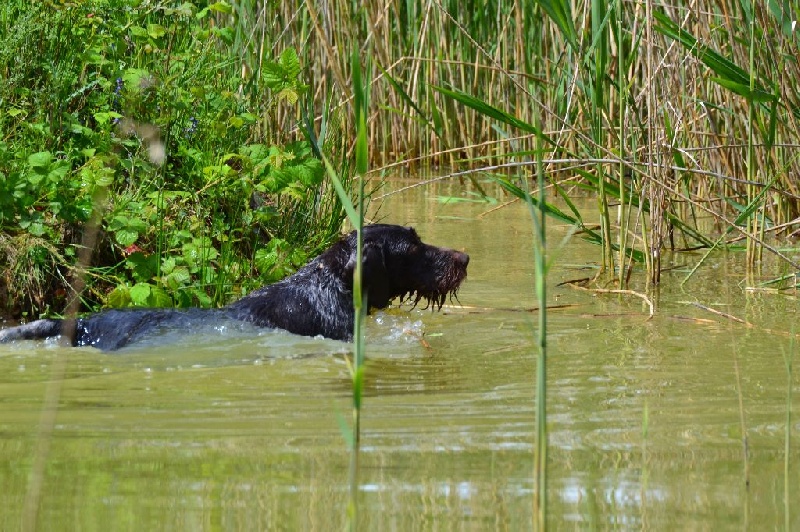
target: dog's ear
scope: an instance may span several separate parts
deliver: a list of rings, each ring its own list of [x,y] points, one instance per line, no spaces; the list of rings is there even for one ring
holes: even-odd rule
[[[368,307],[373,308],[384,308],[388,306],[391,296],[389,278],[382,247],[377,244],[366,242],[362,250],[362,289],[367,295]],[[353,250],[345,268],[349,286],[351,286],[356,262],[356,254]]]

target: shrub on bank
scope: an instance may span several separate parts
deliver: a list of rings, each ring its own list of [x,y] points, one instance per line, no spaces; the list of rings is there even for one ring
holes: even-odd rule
[[[344,216],[334,192],[327,186],[317,149],[342,162],[338,146],[315,139],[296,127],[307,98],[297,53],[287,48],[271,59],[263,41],[254,44],[226,2],[201,9],[188,2],[171,8],[134,0],[99,0],[70,4],[6,2],[0,7],[0,97],[4,111],[0,119],[0,312],[16,316],[60,312],[72,296],[79,252],[94,221],[98,236],[86,279],[83,307],[144,305],[151,306],[220,305],[248,290],[284,276],[336,238]]]

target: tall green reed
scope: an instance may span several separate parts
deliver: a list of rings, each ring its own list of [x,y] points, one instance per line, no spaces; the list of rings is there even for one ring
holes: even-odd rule
[[[788,353],[784,353],[784,358],[787,375],[787,387],[786,410],[784,451],[784,516],[785,530],[790,530],[791,516],[791,487],[795,484],[791,483],[790,472],[790,467],[792,423],[792,393],[794,385],[793,378],[793,364],[796,348],[795,342],[796,340],[794,329],[792,326]]]
[[[591,43],[586,51],[586,58],[592,61],[585,77],[586,81],[583,85],[588,93],[586,111],[590,121],[594,153],[594,158],[601,159],[604,149],[608,142],[608,129],[606,125],[606,119],[609,115],[607,92],[609,73],[607,69],[609,41],[608,17],[613,11],[609,10],[604,0],[591,0]],[[602,268],[614,275],[614,259],[612,247],[612,229],[609,208],[609,199],[606,193],[606,171],[602,164],[597,163],[595,170],[598,178],[598,207],[600,215],[602,240]]]
[[[369,87],[363,84],[362,79],[360,59],[357,53],[352,54],[352,81],[354,93],[354,110],[356,129],[355,162],[358,185],[358,210],[355,221],[351,219],[357,231],[357,257],[354,275],[354,289],[353,293],[355,313],[354,332],[354,362],[352,370],[353,390],[353,448],[351,452],[350,477],[350,506],[351,529],[357,528],[358,510],[358,471],[361,431],[361,415],[363,400],[364,378],[365,369],[364,362],[365,349],[362,329],[367,310],[367,293],[363,292],[362,279],[363,224],[364,214],[364,176],[368,170],[368,153],[367,124],[369,93]]]
[[[534,460],[535,516],[538,530],[545,530],[547,521],[547,428],[546,424],[547,414],[547,381],[546,377],[547,347],[547,271],[549,266],[547,260],[545,196],[546,184],[543,161],[542,142],[538,138],[536,154],[537,193],[538,201],[535,205],[529,198],[528,204],[534,229],[534,240],[533,245],[535,269],[535,289],[539,310],[537,341],[538,351],[536,372],[536,448]]]
[[[545,143],[549,144],[553,141],[542,133],[540,124],[530,124],[473,96],[439,87],[433,87],[439,92],[475,110],[504,124],[534,133],[536,139],[535,160],[534,166],[536,170],[536,198],[531,192],[527,176],[522,174],[519,186],[504,178],[498,178],[499,183],[510,192],[526,202],[531,217],[533,242],[532,241],[535,276],[535,292],[539,310],[536,337],[537,352],[535,393],[536,409],[536,437],[533,466],[534,495],[533,502],[535,529],[544,531],[547,521],[547,367],[547,273],[550,265],[547,256],[546,220],[548,216],[572,223],[576,228],[582,222],[567,215],[546,201],[546,193],[547,183],[543,161]]]
[[[357,195],[355,204],[345,188],[342,181],[328,160],[323,156],[327,173],[348,216],[357,233],[356,261],[353,276],[354,327],[353,333],[354,345],[353,362],[349,365],[352,387],[353,406],[350,432],[345,434],[350,448],[349,483],[350,488],[347,515],[350,530],[356,530],[358,525],[359,464],[361,431],[361,417],[363,402],[365,367],[364,363],[365,349],[363,334],[363,324],[367,311],[367,293],[363,291],[362,280],[363,225],[365,204],[364,176],[368,171],[369,156],[367,130],[367,122],[369,99],[369,87],[362,82],[362,69],[358,52],[354,51],[351,57],[353,91],[354,95],[353,108],[356,140],[355,145],[355,166],[357,185]]]

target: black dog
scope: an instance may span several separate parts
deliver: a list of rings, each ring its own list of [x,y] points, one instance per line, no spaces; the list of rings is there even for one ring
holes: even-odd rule
[[[161,328],[191,327],[215,318],[242,320],[262,327],[283,329],[295,334],[310,336],[320,335],[332,339],[351,341],[354,321],[353,290],[353,273],[356,262],[356,233],[352,232],[287,279],[257,290],[228,306],[217,310],[191,309],[147,309],[109,310],[75,320],[74,346],[95,346],[103,350],[116,350]],[[375,224],[363,229],[362,282],[369,308],[386,308],[393,298],[412,299],[415,306],[422,299],[434,308],[440,308],[448,295],[454,296],[465,277],[469,258],[465,253],[424,244],[412,228],[391,225]],[[20,326],[0,331],[0,343],[21,339],[39,339],[62,335],[64,320],[42,319]]]

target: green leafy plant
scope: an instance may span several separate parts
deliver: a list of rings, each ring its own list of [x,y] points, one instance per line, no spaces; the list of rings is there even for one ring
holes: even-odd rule
[[[337,237],[344,213],[324,171],[318,152],[292,119],[307,92],[298,52],[285,46],[274,60],[253,55],[254,43],[241,38],[246,32],[233,5],[219,1],[200,9],[188,2],[171,8],[128,0],[96,1],[61,6],[7,3],[0,7],[0,67],[16,74],[0,82],[0,100],[11,110],[0,117],[0,129],[7,132],[0,146],[0,230],[15,242],[34,242],[21,236],[45,238],[50,245],[50,279],[43,284],[51,294],[70,290],[70,274],[82,232],[95,209],[100,213],[100,233],[85,301],[89,307],[219,305],[258,286],[283,277]],[[9,313],[57,311],[36,301],[18,301],[13,293],[0,303]],[[348,183],[348,165],[342,164],[341,178]],[[36,254],[16,254],[22,260],[32,260]],[[19,55],[8,54],[9,47],[20,47]],[[98,190],[108,191],[99,203]]]

